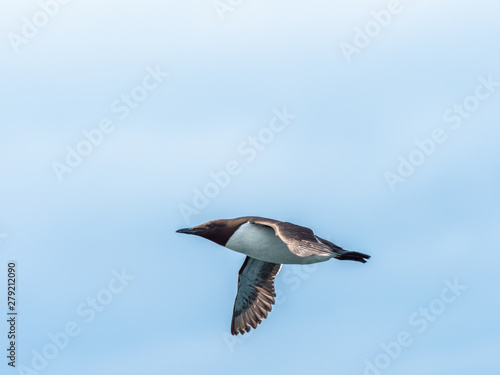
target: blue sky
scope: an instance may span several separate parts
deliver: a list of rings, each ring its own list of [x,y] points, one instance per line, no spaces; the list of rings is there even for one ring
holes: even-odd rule
[[[8,260],[18,263],[18,328],[17,369],[11,369],[3,358],[2,373],[78,374],[200,374],[252,374],[259,372],[366,374],[492,374],[499,368],[499,302],[492,290],[498,283],[499,186],[500,89],[498,4],[491,1],[389,1],[285,2],[243,1],[219,16],[212,1],[145,1],[135,4],[70,1],[65,5],[48,1],[5,2],[0,13],[2,101],[0,137],[0,278],[5,280]],[[174,230],[213,219],[251,215],[265,216],[311,227],[316,233],[348,249],[362,251],[373,256],[367,264],[332,261],[308,267],[284,266],[276,281],[278,301],[270,316],[252,334],[232,339],[229,334],[238,271],[245,257],[198,238],[181,236]],[[230,179],[214,187],[213,175],[225,175],[229,163],[239,166]],[[270,129],[277,112],[289,114],[280,131]],[[213,195],[194,208],[195,190]],[[355,44],[360,32],[372,34],[366,47]],[[6,347],[7,319],[1,318],[2,345]],[[68,152],[86,153],[68,166]],[[358,50],[347,59],[343,49],[346,43]],[[61,338],[55,354],[51,337]],[[180,211],[190,205],[190,216]],[[86,138],[92,132],[95,146]]]

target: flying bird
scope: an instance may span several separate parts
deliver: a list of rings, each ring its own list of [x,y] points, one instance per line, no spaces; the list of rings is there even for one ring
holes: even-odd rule
[[[370,256],[362,253],[345,250],[329,241],[323,239],[315,235],[311,229],[290,223],[259,217],[239,217],[241,218],[213,220],[191,228],[180,229],[175,232],[200,236],[232,250],[247,255],[239,273],[237,294],[235,300],[230,332],[234,335],[248,333],[251,328],[255,329],[270,312],[275,301],[274,281],[283,264],[309,264],[326,261],[332,258],[355,261],[365,263]]]

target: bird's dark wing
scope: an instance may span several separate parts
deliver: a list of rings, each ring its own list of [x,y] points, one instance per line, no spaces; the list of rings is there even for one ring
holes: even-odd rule
[[[239,333],[243,334],[250,331],[250,328],[256,328],[271,310],[275,300],[274,280],[276,276],[281,268],[281,264],[276,264],[255,259],[247,256],[239,272],[238,283],[238,289],[235,301],[231,326],[231,334],[236,335]]]
[[[267,226],[273,228],[276,234],[287,246],[291,252],[300,257],[315,256],[332,256],[333,250],[327,244],[320,242],[311,229],[290,223],[264,219],[255,219],[250,221],[255,224]]]

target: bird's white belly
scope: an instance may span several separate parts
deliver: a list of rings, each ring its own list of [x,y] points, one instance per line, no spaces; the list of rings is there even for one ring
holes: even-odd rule
[[[260,225],[249,223],[245,223],[236,231],[225,246],[230,249],[247,255],[253,258],[268,262],[286,264],[309,264],[328,260],[331,257],[325,256],[318,256],[300,257],[292,253],[281,239],[277,236],[272,228]]]

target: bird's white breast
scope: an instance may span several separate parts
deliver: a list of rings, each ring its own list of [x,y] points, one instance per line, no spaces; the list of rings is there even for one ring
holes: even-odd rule
[[[308,264],[330,259],[327,257],[300,257],[292,253],[281,239],[277,236],[272,228],[247,222],[239,227],[237,231],[232,235],[226,245],[227,248],[247,255],[253,258],[268,262],[286,264]]]

